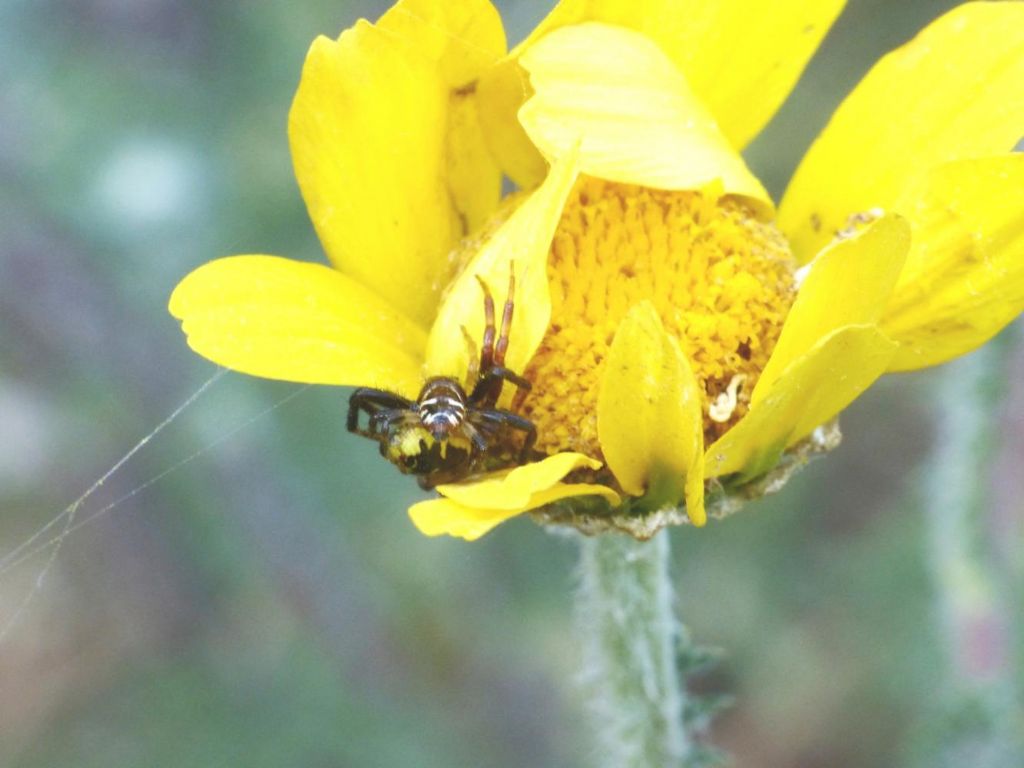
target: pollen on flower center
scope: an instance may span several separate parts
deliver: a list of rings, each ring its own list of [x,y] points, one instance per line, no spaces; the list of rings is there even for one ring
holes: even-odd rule
[[[548,270],[552,304],[551,324],[525,375],[534,385],[523,412],[538,428],[538,448],[550,452],[569,450],[601,457],[597,431],[596,403],[605,359],[620,322],[633,305],[648,299],[655,306],[667,331],[677,337],[704,391],[705,440],[714,441],[746,413],[751,392],[781,332],[783,321],[795,297],[794,262],[786,240],[774,224],[760,221],[742,201],[689,191],[664,191],[584,177],[577,183],[562,215],[549,255]]]

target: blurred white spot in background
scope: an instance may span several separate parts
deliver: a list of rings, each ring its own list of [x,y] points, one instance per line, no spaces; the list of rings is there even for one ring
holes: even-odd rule
[[[37,487],[46,480],[45,473],[51,468],[50,459],[54,453],[54,422],[52,409],[35,393],[6,380],[0,387],[0,422],[3,426],[3,438],[0,442],[0,486],[11,493]]]
[[[126,229],[144,229],[177,223],[191,218],[202,205],[201,166],[195,154],[189,148],[163,140],[148,140],[134,139],[119,145],[109,159],[98,170],[95,193],[100,212]]]

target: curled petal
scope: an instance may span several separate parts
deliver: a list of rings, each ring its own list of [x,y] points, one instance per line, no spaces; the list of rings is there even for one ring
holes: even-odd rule
[[[682,73],[653,41],[637,31],[591,21],[555,30],[525,50],[520,61],[529,74],[534,93],[519,112],[520,120],[532,140],[548,159],[561,157],[580,142],[580,172],[600,178],[662,189],[688,190],[720,187],[727,194],[743,195],[771,211],[770,198],[719,128],[711,113],[690,87]]]
[[[444,495],[440,498],[417,503],[409,509],[410,518],[425,535],[433,536],[445,534],[471,540],[478,538],[502,522],[525,512],[565,498],[596,495],[603,497],[614,507],[622,501],[613,489],[593,484],[559,482],[571,471],[581,468],[598,469],[602,464],[581,454],[560,453],[535,463],[518,467],[502,475],[472,483],[440,485],[437,490]]]
[[[532,495],[526,505],[518,509],[491,509],[468,507],[446,498],[435,499],[417,503],[409,509],[410,518],[419,530],[427,536],[450,535],[470,541],[477,539],[501,523],[525,512],[565,498],[598,495],[603,497],[613,506],[617,506],[621,500],[613,490],[600,485],[560,483],[550,488]]]
[[[788,94],[827,31],[844,6],[844,0],[780,0],[766,4],[742,0],[561,0],[517,51],[523,50],[554,29],[591,20],[636,30],[654,41],[686,76],[694,90],[709,108],[733,146],[740,149],[763,128]]]
[[[752,405],[756,405],[791,364],[804,355],[824,337],[844,326],[876,324],[880,319],[902,269],[911,241],[909,224],[903,218],[889,214],[873,222],[851,238],[837,241],[824,249],[810,265],[809,272],[788,315],[779,340],[751,396]]]
[[[665,331],[655,309],[649,301],[634,306],[619,326],[609,351],[597,403],[598,431],[601,448],[609,467],[624,490],[632,496],[654,495],[654,504],[676,504],[685,496],[688,516],[695,525],[703,525],[706,519],[703,495],[703,417],[701,391],[690,366],[677,341]]]
[[[501,168],[518,187],[529,190],[534,188],[542,182],[547,171],[547,163],[526,133],[518,117],[519,110],[531,93],[528,76],[515,57],[509,57],[482,74],[477,86],[477,97],[480,110],[480,119],[489,148]]]
[[[430,333],[427,354],[428,370],[437,375],[449,375],[461,378],[466,374],[469,358],[465,338],[476,340],[482,338],[484,323],[483,298],[478,278],[483,280],[499,306],[505,301],[510,272],[515,274],[515,306],[506,363],[514,371],[523,371],[542,339],[550,321],[551,307],[547,273],[547,261],[552,239],[568,196],[577,177],[575,156],[571,154],[553,166],[544,183],[521,202],[504,223],[489,236],[460,275],[448,289]]]
[[[582,468],[597,469],[602,466],[600,462],[578,453],[565,452],[550,456],[541,461],[517,467],[497,477],[466,483],[440,485],[437,489],[442,495],[460,504],[472,507],[514,510],[521,511],[528,503],[532,495],[553,486],[573,470]]]
[[[408,513],[415,526],[426,536],[448,535],[472,541],[477,539],[501,523],[520,514],[524,510],[492,509],[468,507],[446,498],[438,498],[416,503],[409,508]]]

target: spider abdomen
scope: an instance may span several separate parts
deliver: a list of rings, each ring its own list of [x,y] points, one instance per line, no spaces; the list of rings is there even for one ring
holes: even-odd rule
[[[465,391],[457,381],[448,377],[435,377],[427,380],[422,389],[416,403],[416,410],[423,425],[439,440],[443,440],[446,435],[460,426],[466,418],[467,408]]]

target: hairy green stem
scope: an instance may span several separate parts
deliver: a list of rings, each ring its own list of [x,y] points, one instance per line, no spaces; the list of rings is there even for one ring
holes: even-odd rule
[[[594,765],[610,768],[683,768],[694,745],[683,724],[685,697],[676,658],[684,635],[674,615],[672,586],[669,576],[670,546],[666,531],[645,543],[617,533],[581,538],[580,577],[576,608],[583,660],[583,683],[597,747],[594,753]]]

